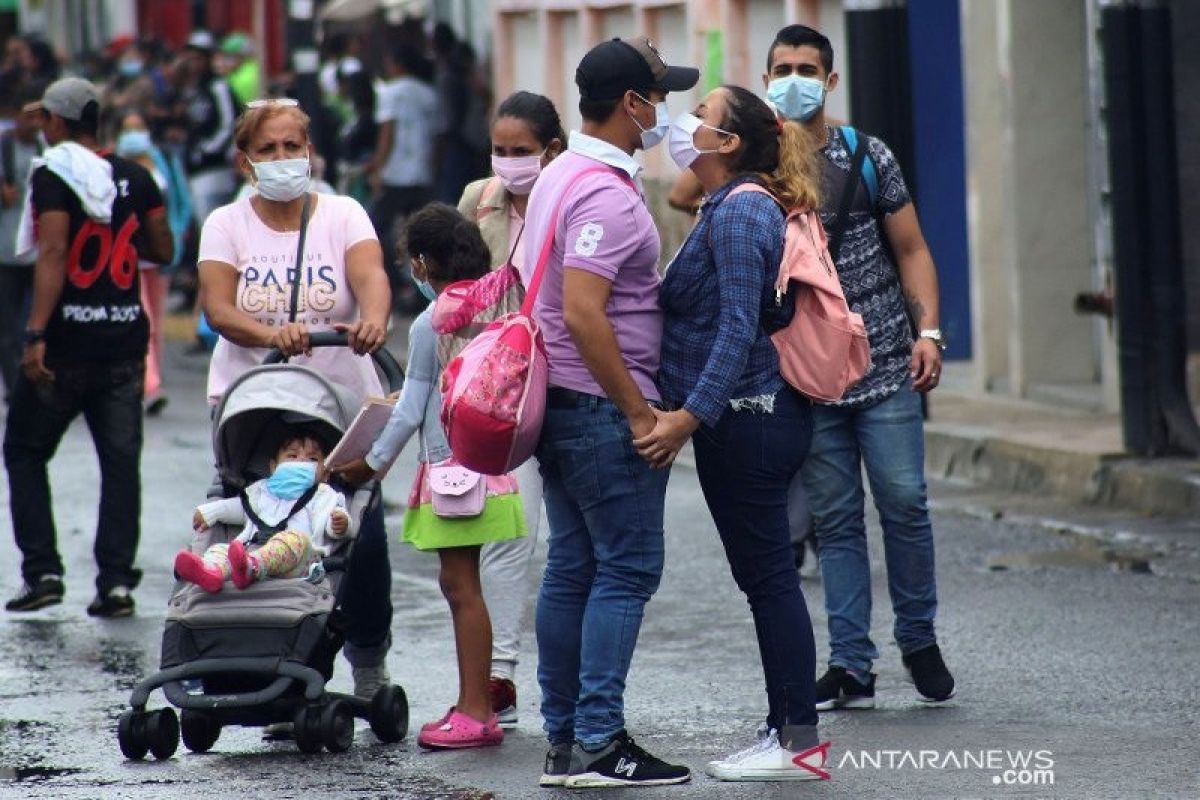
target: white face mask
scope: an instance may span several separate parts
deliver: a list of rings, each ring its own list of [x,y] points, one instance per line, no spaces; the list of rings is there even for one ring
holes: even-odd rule
[[[255,177],[255,187],[261,196],[266,199],[281,202],[293,201],[308,191],[311,181],[311,166],[309,158],[301,158],[258,162],[250,161]]]
[[[655,125],[650,128],[643,128],[634,116],[630,115],[641,132],[641,142],[643,150],[650,150],[659,144],[666,136],[670,128],[669,112],[666,101],[654,104],[656,115]],[[650,101],[635,92],[635,96],[649,105]]]
[[[718,152],[716,149],[701,150],[696,147],[694,141],[694,135],[703,126],[724,135],[733,135],[728,132],[705,123],[698,117],[690,113],[683,113],[671,125],[668,147],[671,156],[680,169],[688,169],[698,157],[706,153]]]

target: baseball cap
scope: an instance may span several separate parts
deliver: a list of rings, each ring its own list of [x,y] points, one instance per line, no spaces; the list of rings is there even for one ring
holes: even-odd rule
[[[26,105],[25,110],[42,110],[75,121],[81,120],[86,106],[90,101],[99,104],[99,92],[91,82],[78,77],[67,77],[54,82],[47,87],[40,100]]]
[[[110,58],[114,58],[120,55],[127,49],[135,43],[134,37],[129,34],[122,34],[111,40],[105,49],[105,55]]]
[[[210,52],[215,49],[216,43],[211,33],[206,30],[196,30],[188,37],[185,47]]]
[[[583,100],[615,100],[631,89],[643,94],[653,90],[667,92],[691,89],[698,81],[700,71],[696,68],[669,66],[651,41],[643,36],[629,39],[615,38],[595,46],[583,57],[576,71],[576,82]]]
[[[249,38],[245,33],[239,32],[235,32],[226,36],[222,41],[219,48],[222,53],[236,56],[251,55],[253,48],[252,44]]]

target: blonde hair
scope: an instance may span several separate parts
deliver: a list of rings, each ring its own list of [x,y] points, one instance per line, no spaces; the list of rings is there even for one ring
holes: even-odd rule
[[[235,129],[235,144],[238,150],[245,152],[250,146],[251,141],[263,124],[272,118],[283,115],[293,116],[300,125],[306,144],[310,138],[309,130],[311,119],[299,106],[268,103],[264,105],[246,110],[237,121]]]
[[[740,137],[742,145],[733,154],[733,170],[735,174],[752,174],[760,178],[764,184],[781,203],[789,208],[807,211],[820,209],[820,164],[813,137],[798,123],[783,120],[761,99],[741,86],[722,86],[726,93],[727,109],[723,129]]]

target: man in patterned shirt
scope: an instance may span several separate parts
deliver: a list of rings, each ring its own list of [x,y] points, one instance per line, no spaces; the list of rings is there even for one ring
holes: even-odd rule
[[[768,96],[784,116],[802,122],[823,153],[823,223],[830,232],[835,263],[850,307],[864,317],[870,344],[872,365],[862,380],[835,404],[814,407],[813,445],[801,473],[817,531],[831,646],[829,669],[817,684],[817,709],[873,708],[875,675],[870,670],[879,653],[870,637],[871,579],[864,521],[863,465],[881,521],[889,586],[895,618],[894,634],[906,667],[923,702],[947,701],[954,694],[954,681],[943,661],[935,636],[936,593],[933,540],[924,479],[923,422],[920,395],[937,387],[945,341],[939,329],[937,274],[900,169],[889,148],[877,137],[854,135],[858,147],[867,147],[862,169],[851,175],[854,148],[843,131],[826,125],[824,99],[838,85],[831,44],[824,35],[804,25],[782,28],[770,49],[764,82]],[[838,217],[847,180],[854,194],[845,221]]]

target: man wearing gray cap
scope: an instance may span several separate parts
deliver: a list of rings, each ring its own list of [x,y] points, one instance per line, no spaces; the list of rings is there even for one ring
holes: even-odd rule
[[[548,557],[536,613],[542,710],[550,746],[540,784],[546,786],[590,787],[676,784],[689,780],[689,768],[663,762],[634,743],[625,730],[623,709],[625,682],[646,604],[658,587],[664,560],[663,517],[668,468],[643,461],[631,442],[656,428],[653,405],[662,401],[656,385],[663,316],[658,306],[660,239],[635,178],[641,168],[632,153],[658,145],[668,129],[666,93],[690,89],[699,80],[696,68],[669,67],[649,40],[636,38],[603,42],[584,55],[576,72],[584,130],[571,133],[567,150],[542,171],[528,202],[524,284],[532,287],[532,269],[542,252],[549,252],[534,315],[544,335],[549,369],[547,408],[538,451],[549,524]]]
[[[87,609],[90,616],[123,617],[134,613],[131,591],[141,578],[134,564],[139,536],[143,378],[149,328],[139,299],[139,258],[165,265],[172,259],[173,242],[159,189],[146,169],[98,148],[99,95],[93,84],[75,77],[52,83],[29,111],[39,114],[48,149],[31,164],[30,197],[18,231],[17,252],[37,247],[33,294],[19,376],[8,415],[3,450],[8,475],[13,528],[22,557],[23,588],[5,607],[10,612],[27,612],[62,602],[64,568],[58,549],[46,466],[71,422],[82,412],[95,445],[102,477],[99,517],[94,552],[98,567],[97,596]]]

